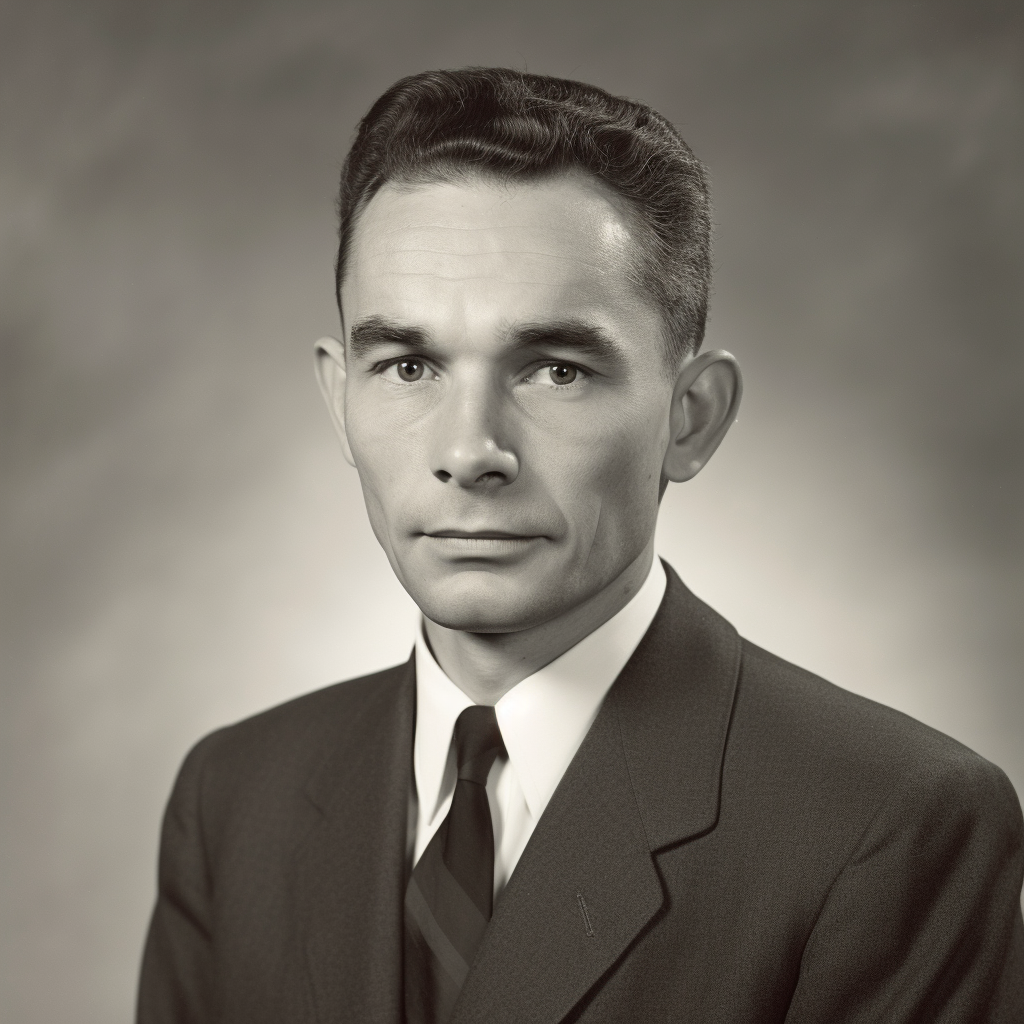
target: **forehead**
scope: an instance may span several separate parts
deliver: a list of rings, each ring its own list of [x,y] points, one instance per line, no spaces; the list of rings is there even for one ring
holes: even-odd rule
[[[567,174],[536,181],[510,184],[485,178],[401,187],[386,185],[375,195],[361,215],[353,235],[342,293],[346,322],[362,315],[381,313],[418,322],[422,317],[516,319],[555,315],[602,318],[618,315],[636,316],[638,307],[650,305],[632,274],[634,246],[630,212],[606,186],[582,174]]]

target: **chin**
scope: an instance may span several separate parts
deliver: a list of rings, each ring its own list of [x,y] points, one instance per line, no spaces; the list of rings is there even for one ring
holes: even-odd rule
[[[494,571],[459,572],[456,576],[424,587],[407,588],[425,616],[442,627],[465,632],[482,633],[517,632],[550,620],[564,610],[552,583],[540,580],[532,586],[525,586],[524,581],[511,579]]]

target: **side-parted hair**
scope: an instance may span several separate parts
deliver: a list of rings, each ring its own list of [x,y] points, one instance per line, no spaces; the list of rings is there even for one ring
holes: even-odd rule
[[[704,337],[710,278],[710,202],[706,170],[671,123],[648,106],[583,83],[508,69],[476,67],[424,72],[401,79],[376,101],[362,120],[343,167],[338,201],[339,245],[335,269],[338,304],[353,230],[361,212],[384,183],[409,184],[463,180],[472,175],[492,176],[511,182],[534,180],[564,172],[582,171],[600,180],[627,203],[636,245],[634,272],[639,284],[652,296],[665,318],[669,357],[674,361],[698,350]]]

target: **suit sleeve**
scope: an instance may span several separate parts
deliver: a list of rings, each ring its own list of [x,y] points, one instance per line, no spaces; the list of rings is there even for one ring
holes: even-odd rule
[[[977,757],[947,763],[898,787],[876,815],[832,887],[805,948],[797,987],[786,1018],[787,1024],[1008,1024],[1024,1022],[1024,939],[1020,901],[1024,856],[1024,831],[1019,803],[1009,782],[999,769]]]
[[[213,978],[212,887],[201,827],[200,804],[203,762],[212,737],[208,737],[191,750],[180,771],[164,815],[160,845],[157,901],[152,916],[144,951],[138,995],[136,1024],[203,1024],[214,1019]]]

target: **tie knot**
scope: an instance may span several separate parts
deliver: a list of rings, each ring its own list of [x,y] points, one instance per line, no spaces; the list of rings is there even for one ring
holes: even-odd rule
[[[454,735],[459,779],[484,785],[494,761],[505,749],[493,706],[474,705],[461,712],[455,724]]]

